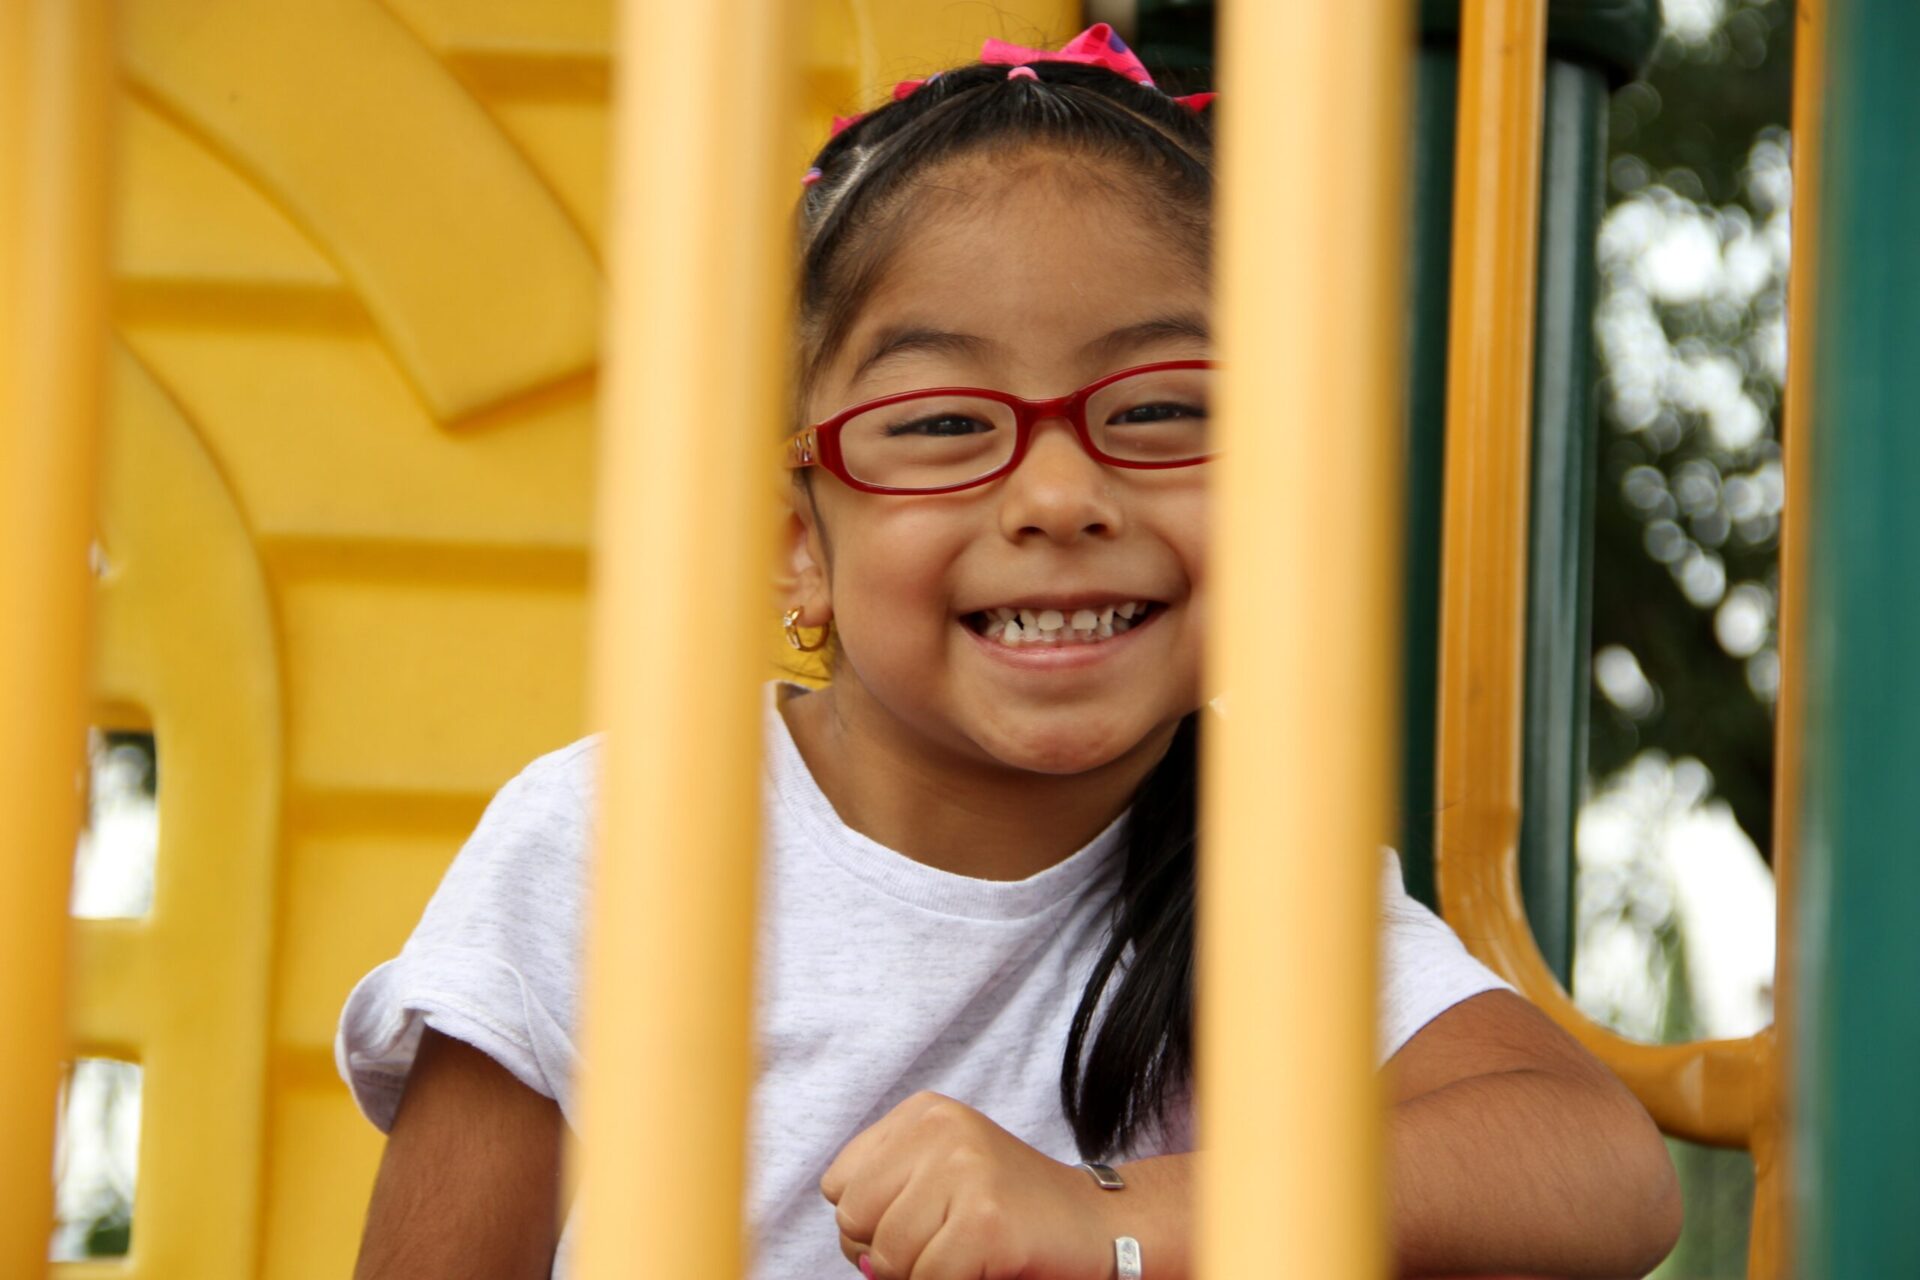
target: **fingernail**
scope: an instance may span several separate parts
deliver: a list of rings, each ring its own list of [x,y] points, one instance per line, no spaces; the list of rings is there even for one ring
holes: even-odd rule
[[[860,1255],[858,1264],[861,1272],[868,1280],[874,1280],[874,1273],[867,1255]]]

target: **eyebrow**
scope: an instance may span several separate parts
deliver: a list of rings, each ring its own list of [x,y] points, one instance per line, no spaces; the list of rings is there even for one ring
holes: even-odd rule
[[[1112,360],[1125,352],[1172,339],[1196,340],[1203,343],[1210,341],[1210,332],[1206,317],[1195,312],[1157,317],[1116,329],[1086,344],[1082,351],[1083,356],[1097,356]]]
[[[855,381],[884,360],[910,352],[922,352],[978,359],[1002,345],[984,337],[914,324],[887,327],[877,334],[870,350],[853,371],[851,381]],[[1109,360],[1144,346],[1173,339],[1211,341],[1206,317],[1195,312],[1157,317],[1117,328],[1083,345],[1082,357]]]

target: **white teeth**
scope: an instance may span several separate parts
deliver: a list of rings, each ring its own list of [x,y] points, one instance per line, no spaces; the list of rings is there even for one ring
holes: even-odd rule
[[[1072,610],[995,607],[980,611],[978,629],[983,636],[1009,646],[1090,643],[1123,634],[1144,619],[1152,605],[1130,600],[1122,604]]]

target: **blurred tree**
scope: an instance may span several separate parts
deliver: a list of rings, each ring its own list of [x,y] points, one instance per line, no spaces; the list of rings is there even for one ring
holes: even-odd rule
[[[1771,713],[1779,666],[1774,645],[1780,491],[1778,418],[1785,359],[1786,239],[1789,191],[1785,128],[1791,104],[1792,28],[1790,0],[1668,0],[1669,25],[1645,77],[1615,92],[1610,113],[1609,202],[1601,243],[1602,284],[1596,326],[1603,366],[1601,459],[1596,508],[1590,768],[1594,776],[1609,776],[1646,747],[1702,760],[1746,833],[1770,857],[1772,772]]]

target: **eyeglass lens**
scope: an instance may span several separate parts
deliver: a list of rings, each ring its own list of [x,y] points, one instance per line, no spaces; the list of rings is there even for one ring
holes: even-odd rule
[[[1012,407],[993,400],[967,396],[936,395],[903,400],[848,419],[841,429],[840,447],[847,470],[860,481],[889,488],[933,489],[962,484],[989,474],[1006,464],[1017,442],[1016,416]],[[1084,411],[1095,450],[1122,461],[1168,463],[1195,460],[1210,452],[1208,422],[1213,370],[1203,368],[1147,371],[1109,384],[1090,395]]]

